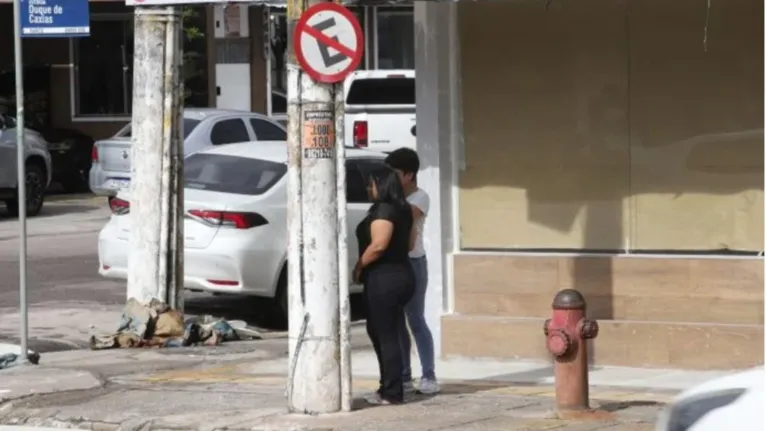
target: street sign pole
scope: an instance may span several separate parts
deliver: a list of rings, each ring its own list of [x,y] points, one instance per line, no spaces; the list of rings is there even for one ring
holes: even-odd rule
[[[18,215],[19,223],[19,301],[21,321],[20,326],[20,363],[28,362],[28,315],[27,292],[27,241],[26,196],[25,137],[23,59],[22,50],[22,37],[81,37],[90,35],[88,0],[48,0],[40,4],[31,4],[26,0],[13,0],[14,44],[15,84],[16,88],[17,172]]]
[[[361,28],[353,14],[341,5],[317,0],[288,0],[288,92],[288,262],[289,342],[288,408],[291,412],[312,414],[337,412],[350,409],[350,347],[341,348],[341,336],[348,338],[348,326],[340,322],[342,316],[348,319],[348,261],[345,246],[345,198],[338,199],[338,193],[345,193],[344,169],[343,152],[336,147],[337,125],[335,84],[342,81],[361,61],[363,47]],[[341,288],[340,280],[347,284]]]
[[[20,362],[25,363],[28,359],[28,315],[27,292],[27,235],[26,212],[26,184],[24,102],[22,42],[21,0],[14,0],[14,51],[16,96],[17,168],[18,217],[19,225],[19,301],[21,322],[20,323]]]
[[[181,125],[183,90],[181,75],[181,20],[180,7],[169,6],[159,7],[140,6],[135,8],[134,33],[134,58],[131,163],[132,167],[129,252],[127,296],[145,304],[155,298],[178,310],[183,311],[183,186],[183,155]]]

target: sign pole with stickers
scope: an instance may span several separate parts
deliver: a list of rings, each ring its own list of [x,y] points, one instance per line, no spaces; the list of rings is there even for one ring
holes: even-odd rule
[[[363,55],[364,42],[361,27],[355,15],[340,4],[316,0],[288,0],[288,92],[288,252],[287,293],[289,317],[289,370],[287,390],[288,407],[291,412],[312,414],[351,411],[351,381],[349,323],[349,261],[346,244],[345,157],[343,142],[343,80],[358,67]]]

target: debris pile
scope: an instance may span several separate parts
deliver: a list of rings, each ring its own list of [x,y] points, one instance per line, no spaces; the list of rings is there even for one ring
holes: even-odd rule
[[[147,305],[142,304],[131,297],[124,309],[119,327],[115,334],[99,336],[91,336],[90,341],[91,350],[99,350],[117,348],[130,348],[153,347],[161,348],[203,345],[211,346],[221,344],[222,342],[240,340],[241,338],[235,329],[225,320],[207,316],[192,317],[185,319],[181,312],[171,308],[161,301],[154,299]]]
[[[0,370],[10,368],[22,364],[21,349],[20,347],[13,345],[0,345]],[[30,350],[27,355],[27,361],[32,364],[37,365],[40,359],[40,355],[37,353]]]

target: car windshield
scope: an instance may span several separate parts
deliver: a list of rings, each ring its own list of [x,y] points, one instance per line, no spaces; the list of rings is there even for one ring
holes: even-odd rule
[[[184,168],[186,188],[227,193],[247,195],[260,195],[267,191],[283,177],[287,169],[286,164],[263,160],[218,154],[196,153],[186,158]]]
[[[183,138],[186,139],[196,127],[200,122],[200,120],[193,119],[189,118],[184,118],[182,126]],[[132,126],[130,123],[126,126],[115,135],[117,137],[129,138],[132,137]]]

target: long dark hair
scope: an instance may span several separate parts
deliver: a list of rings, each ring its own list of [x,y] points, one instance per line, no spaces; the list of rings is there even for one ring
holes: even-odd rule
[[[381,203],[385,203],[390,204],[400,210],[408,210],[409,204],[406,200],[402,184],[398,175],[391,167],[385,165],[377,168],[370,173],[369,181],[375,184],[377,191],[377,197],[369,211],[371,211]]]

